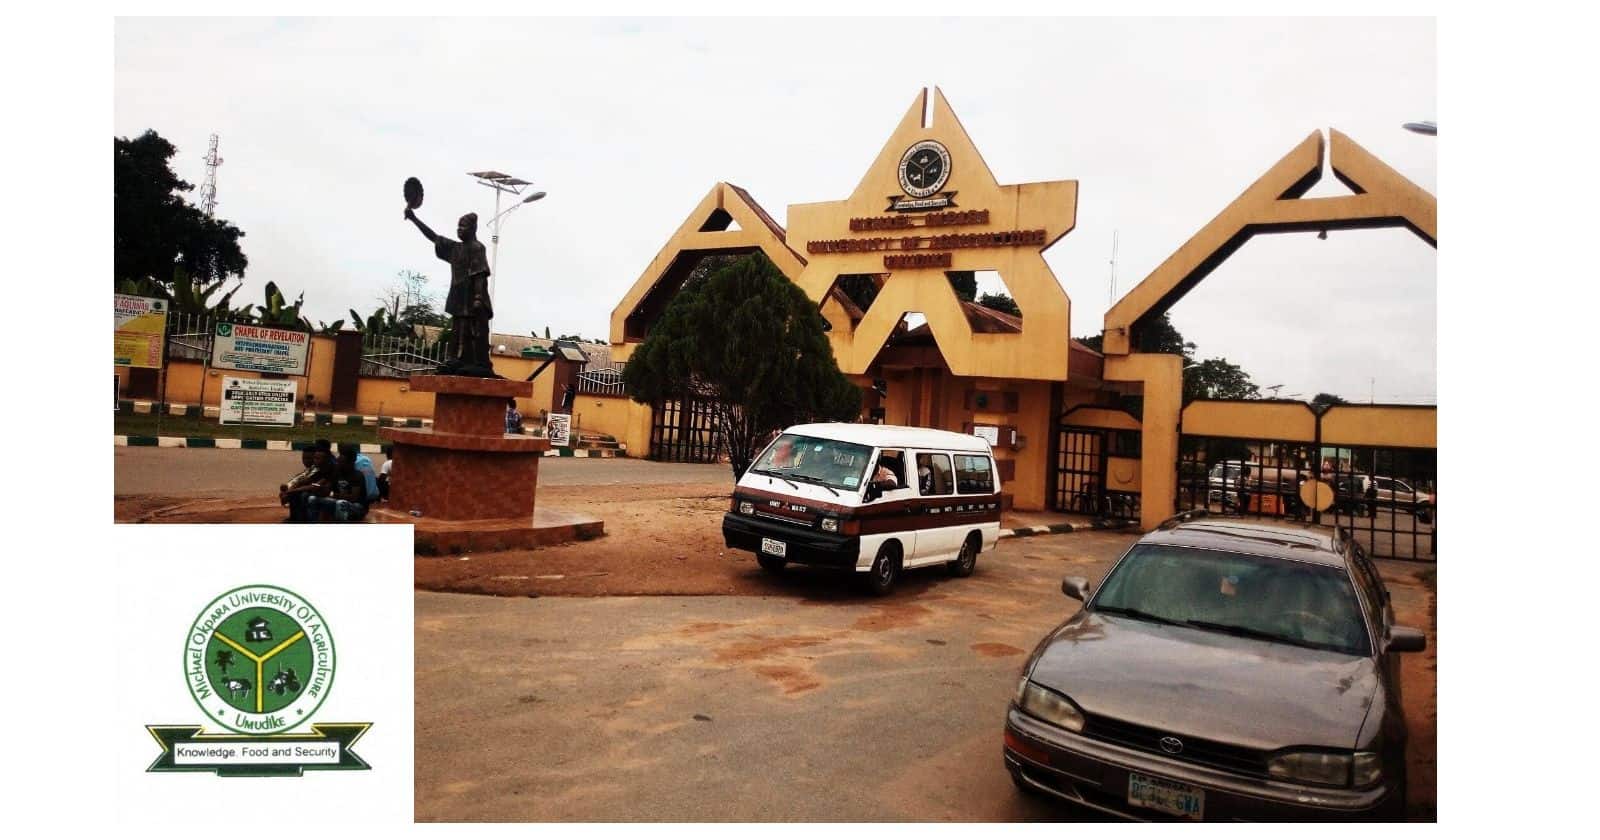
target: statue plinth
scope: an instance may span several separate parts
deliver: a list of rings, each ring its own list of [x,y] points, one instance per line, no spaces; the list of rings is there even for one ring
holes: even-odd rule
[[[547,439],[503,432],[507,399],[532,397],[532,383],[499,379],[428,375],[410,377],[410,390],[436,394],[433,429],[382,428],[379,434],[393,444],[390,507],[373,512],[378,519],[415,524],[417,549],[425,553],[511,549],[600,536],[604,525],[598,520],[550,510],[546,516],[535,507],[540,456],[551,447]]]

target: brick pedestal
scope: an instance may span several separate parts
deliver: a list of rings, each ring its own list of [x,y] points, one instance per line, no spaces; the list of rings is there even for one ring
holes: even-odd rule
[[[393,444],[389,508],[375,512],[377,519],[414,523],[419,551],[490,550],[529,547],[559,540],[569,531],[578,536],[599,536],[604,526],[598,519],[578,517],[586,527],[580,533],[571,529],[574,517],[553,511],[540,522],[535,517],[539,461],[549,446],[547,439],[504,433],[504,415],[508,398],[532,396],[531,382],[447,376],[415,376],[410,379],[411,390],[435,393],[434,426],[430,429],[382,428],[379,434]],[[561,529],[548,534],[540,533],[559,524]]]

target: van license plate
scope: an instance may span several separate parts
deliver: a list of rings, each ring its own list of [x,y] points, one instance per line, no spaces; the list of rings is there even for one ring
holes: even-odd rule
[[[786,545],[784,542],[775,540],[768,538],[763,538],[761,542],[761,552],[776,557],[782,557],[786,556]]]
[[[1197,819],[1203,819],[1204,791],[1196,787],[1130,772],[1129,777],[1128,800],[1131,805],[1146,807],[1169,814]]]

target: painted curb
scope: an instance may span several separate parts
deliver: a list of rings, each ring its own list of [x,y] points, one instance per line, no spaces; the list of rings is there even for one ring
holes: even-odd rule
[[[1070,523],[1060,523],[1044,526],[1033,526],[1003,530],[999,539],[1021,538],[1052,534],[1061,534],[1072,533],[1076,531],[1093,531],[1120,530],[1130,527],[1134,527],[1137,523],[1119,523],[1098,521],[1092,524],[1084,526],[1075,526]]]
[[[204,448],[297,451],[309,448],[313,442],[300,440],[295,441],[241,438],[218,438],[203,436],[188,437],[133,435],[114,435],[114,446],[152,446],[164,448]],[[566,447],[546,451],[545,457],[603,458],[627,457],[625,451],[616,449],[575,449]],[[381,454],[384,444],[379,443],[361,443],[359,451],[368,454]]]

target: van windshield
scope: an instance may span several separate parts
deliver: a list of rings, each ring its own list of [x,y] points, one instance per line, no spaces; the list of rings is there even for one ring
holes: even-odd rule
[[[872,450],[870,446],[785,433],[774,441],[751,468],[751,472],[853,491],[861,487]]]

